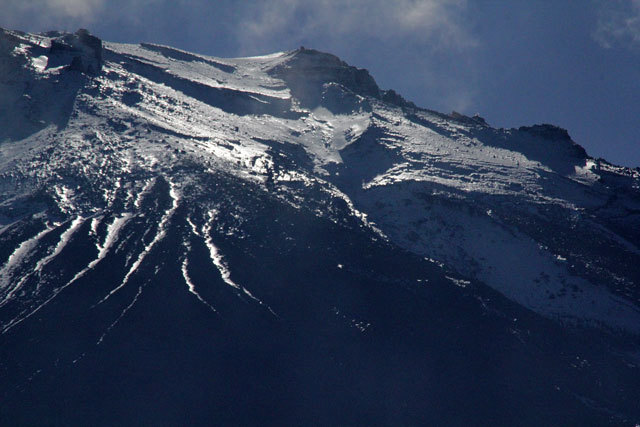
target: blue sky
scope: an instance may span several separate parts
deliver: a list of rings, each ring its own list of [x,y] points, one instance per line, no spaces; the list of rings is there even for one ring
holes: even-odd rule
[[[633,167],[640,166],[640,0],[590,0],[574,1],[512,0],[508,1],[436,0],[267,0],[263,1],[107,0],[0,0],[0,26],[27,31],[58,29],[73,31],[82,26],[105,40],[136,43],[143,41],[165,44],[204,54],[226,57],[250,55],[293,49],[302,45],[334,53],[351,64],[369,70],[382,88],[395,90],[420,106],[444,112],[455,110],[470,115],[479,113],[494,127],[515,127],[537,123],[552,123],[568,129],[574,140],[584,146],[592,156]]]

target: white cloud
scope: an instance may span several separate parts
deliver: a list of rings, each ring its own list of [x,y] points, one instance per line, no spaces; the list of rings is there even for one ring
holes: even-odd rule
[[[450,48],[459,49],[474,46],[476,42],[462,23],[462,17],[466,10],[466,0],[353,0],[349,1],[331,0],[273,0],[266,2],[259,2],[250,9],[238,28],[238,37],[246,44],[254,46],[261,41],[268,43],[270,39],[281,39],[283,35],[289,34],[293,39],[316,38],[320,36],[327,39],[340,40],[352,38],[366,38],[383,41],[394,41],[410,39],[414,43],[428,44],[432,48]]]
[[[29,1],[17,0],[8,0],[8,4],[4,8],[7,12],[19,15],[30,13],[33,20],[40,20],[47,19],[56,20],[62,18],[79,18],[84,19],[88,18],[93,19],[106,4],[106,0],[33,0]]]
[[[107,4],[107,0],[32,0],[28,1],[20,0],[2,0],[3,15],[1,20],[3,25],[15,29],[31,31],[39,31],[55,29],[77,29],[76,26],[90,24],[96,21]]]
[[[616,46],[640,46],[640,0],[611,0],[602,3],[600,7],[596,29],[593,35],[594,39],[604,48],[610,48]]]
[[[0,25],[13,29],[36,32],[50,30],[63,30],[74,31],[80,27],[90,27],[101,22],[102,18],[109,17],[112,21],[117,17],[118,22],[129,23],[136,20],[140,22],[139,16],[152,5],[164,0],[130,0],[126,1],[102,0],[0,0]]]
[[[35,4],[47,9],[51,13],[53,13],[62,17],[81,18],[93,18],[99,10],[101,10],[105,3],[105,0],[36,0],[30,4]]]
[[[222,1],[217,7],[204,0],[187,1],[183,0],[0,0],[0,25],[28,31],[39,31],[51,29],[75,29],[79,26],[91,27],[101,23],[103,18],[129,25],[163,26],[171,17],[156,11],[171,10],[177,3],[182,17],[198,22],[201,13],[212,14],[212,20],[216,19],[215,11],[218,6],[223,10],[232,10],[237,22],[216,22],[229,29],[242,49],[249,51],[271,49],[276,41],[279,45],[284,39],[298,44],[306,40],[323,40],[330,44],[363,40],[401,44],[405,41],[414,46],[418,44],[430,49],[465,49],[476,44],[463,22],[467,7],[467,0],[269,0],[251,2]],[[152,14],[162,22],[156,23],[146,22]]]

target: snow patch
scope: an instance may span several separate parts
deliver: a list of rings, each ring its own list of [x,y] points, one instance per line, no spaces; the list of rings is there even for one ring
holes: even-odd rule
[[[448,276],[444,276],[449,280],[455,285],[459,287],[464,288],[471,284],[471,282],[467,280],[460,279]]]
[[[150,191],[155,183],[155,179],[151,179],[146,181],[144,186],[140,192],[138,194],[134,202],[134,206],[136,210],[140,210],[142,203],[143,200]]]

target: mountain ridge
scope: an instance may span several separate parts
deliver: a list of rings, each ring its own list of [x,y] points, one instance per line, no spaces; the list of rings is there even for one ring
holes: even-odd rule
[[[178,421],[183,407],[201,424],[211,417],[252,424],[260,420],[358,424],[367,419],[374,424],[492,421],[524,425],[590,422],[633,425],[640,417],[632,399],[640,390],[640,267],[640,171],[591,158],[562,128],[546,125],[494,130],[480,117],[443,114],[416,107],[391,90],[381,90],[367,71],[352,67],[335,56],[308,49],[244,58],[214,58],[154,44],[99,43],[88,32],[32,34],[0,31],[0,189],[0,378],[7,384],[0,419],[33,423]],[[27,397],[40,403],[35,411],[26,411]],[[207,390],[192,402],[181,396]],[[464,410],[446,402],[470,401]],[[60,397],[45,397],[57,388]]]

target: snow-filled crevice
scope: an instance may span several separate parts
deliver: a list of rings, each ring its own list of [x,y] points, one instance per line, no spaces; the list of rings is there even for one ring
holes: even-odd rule
[[[121,230],[134,215],[130,213],[123,213],[122,215],[114,219],[112,223],[108,226],[106,235],[103,243],[101,244],[97,242],[96,245],[98,252],[97,258],[90,263],[87,268],[91,269],[106,256],[112,247],[117,241]]]
[[[189,266],[188,255],[190,251],[190,248],[185,241],[185,246],[187,251],[184,255],[181,267],[181,271],[184,279],[187,286],[187,290],[196,297],[199,301],[210,309],[215,313],[218,313],[216,309],[199,294],[194,283],[189,275]]]
[[[106,236],[101,244],[98,240],[96,243],[96,248],[98,252],[97,257],[90,262],[84,269],[79,272],[64,286],[60,290],[80,279],[96,266],[99,262],[103,260],[117,241],[121,230],[134,215],[130,213],[124,213],[120,216],[115,218],[107,228]],[[96,233],[93,230],[92,233]]]
[[[39,240],[57,227],[53,227],[49,226],[31,238],[22,242],[13,252],[0,270],[0,290],[3,291],[9,286],[17,268],[19,268],[28,257],[32,250],[38,246]]]
[[[98,251],[97,257],[90,262],[85,268],[75,274],[73,278],[63,285],[55,289],[49,297],[25,315],[24,312],[3,327],[0,333],[5,333],[43,308],[59,295],[62,291],[83,277],[101,261],[102,261],[117,241],[120,231],[133,215],[129,213],[125,213],[115,219],[107,228],[107,233],[103,243],[96,242],[96,247]],[[65,240],[65,246],[72,233],[76,231],[83,221],[80,223],[72,226],[62,235],[54,253],[58,253],[62,250],[61,243]],[[94,217],[91,223],[90,235],[94,237],[97,233],[98,218]],[[47,261],[41,260],[41,267],[47,264],[53,257],[53,253]],[[25,276],[21,282],[26,280],[29,276]],[[4,304],[4,300],[0,306]],[[79,216],[74,222],[78,220]]]
[[[143,286],[140,286],[136,294],[130,303],[130,304],[125,307],[115,321],[112,322],[103,333],[96,342],[96,345],[101,345],[107,335],[119,322],[126,314],[136,303],[141,294],[142,294]]]
[[[342,199],[346,204],[349,210],[350,214],[358,219],[363,225],[365,227],[371,230],[381,238],[386,241],[389,240],[386,234],[372,222],[368,218],[368,214],[364,212],[357,209],[349,196],[338,189],[332,185],[327,185],[327,191],[333,196]]]
[[[142,203],[145,197],[149,194],[155,183],[155,179],[151,179],[147,181],[146,181],[144,186],[140,192],[135,199],[133,205],[136,210],[140,210],[142,206]]]
[[[114,294],[124,287],[129,281],[131,277],[138,269],[146,257],[157,244],[165,238],[168,224],[179,205],[180,196],[173,183],[169,183],[170,187],[169,194],[172,200],[172,206],[165,212],[158,225],[156,234],[149,244],[146,245],[128,271],[120,284],[113,289],[103,298],[97,304],[101,304],[110,298]]]
[[[36,264],[31,272],[25,275],[13,286],[6,284],[3,288],[11,287],[0,302],[0,307],[4,306],[7,302],[11,300],[17,291],[32,277],[36,275],[41,275],[43,268],[60,254],[70,240],[72,236],[84,222],[85,218],[78,216],[71,223],[68,229],[61,234],[59,241],[52,251],[44,257],[36,262]],[[50,231],[50,229],[45,229],[33,238],[22,244],[7,262],[11,268],[13,263],[19,262],[28,250],[24,245],[26,242],[29,249],[34,246],[42,236]],[[15,259],[11,259],[19,250],[22,255]],[[3,280],[6,277],[0,276]],[[16,279],[12,275],[11,279]]]
[[[77,230],[84,222],[86,220],[81,216],[77,216],[71,223],[68,229],[61,234],[60,239],[53,252],[37,262],[34,271],[40,273],[43,268],[57,256],[58,256],[70,240],[72,236]]]
[[[217,246],[215,245],[211,236],[212,228],[216,215],[216,211],[210,211],[208,214],[208,220],[199,231],[191,219],[187,219],[194,234],[202,238],[209,252],[209,256],[212,263],[219,272],[223,281],[228,285],[238,291],[239,295],[243,294],[247,297],[268,309],[271,314],[278,318],[280,317],[267,305],[262,301],[256,297],[248,290],[231,279],[231,272],[223,256]]]

